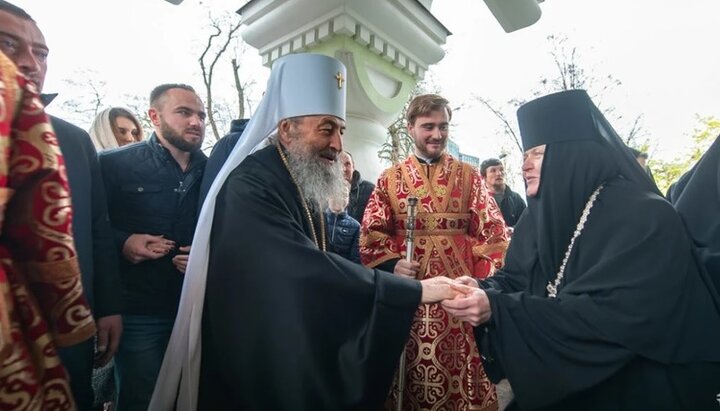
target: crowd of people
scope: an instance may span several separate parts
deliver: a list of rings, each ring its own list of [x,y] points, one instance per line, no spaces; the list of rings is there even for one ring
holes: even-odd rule
[[[584,90],[571,90],[537,98],[517,110],[522,142],[525,197],[512,190],[505,182],[505,163],[493,157],[475,168],[446,152],[453,112],[448,100],[434,93],[414,96],[404,115],[415,152],[383,172],[375,184],[363,179],[350,153],[342,149],[346,115],[346,68],[338,59],[318,54],[291,54],[274,62],[264,97],[250,119],[238,119],[207,157],[201,150],[207,117],[201,96],[187,84],[162,84],[151,90],[148,111],[153,130],[147,137],[135,112],[118,106],[100,112],[88,132],[43,111],[55,95],[42,94],[49,52],[42,32],[29,14],[5,0],[0,0],[0,405],[0,410],[220,410],[717,410],[720,393],[720,235],[717,216],[720,139],[663,197],[643,161],[647,156],[626,146]]]

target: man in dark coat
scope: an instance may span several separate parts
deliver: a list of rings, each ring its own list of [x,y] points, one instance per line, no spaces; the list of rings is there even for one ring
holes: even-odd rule
[[[371,182],[362,179],[360,172],[355,169],[354,162],[351,153],[344,151],[339,155],[339,159],[342,165],[344,178],[350,185],[349,201],[347,211],[350,216],[361,223],[363,218],[363,215],[369,199],[375,187]]]
[[[515,395],[511,410],[716,410],[720,388],[720,301],[713,285],[697,259],[679,216],[635,161],[629,151],[583,90],[573,90],[543,97],[523,105],[517,113],[525,150],[523,173],[527,184],[528,208],[518,224],[502,270],[479,284],[481,288],[462,298],[442,303],[453,316],[473,323],[488,375],[495,381],[507,377]],[[463,283],[471,285],[475,282],[466,278]]]
[[[419,282],[361,266],[325,250],[327,245],[321,212],[328,198],[346,189],[337,157],[342,148],[345,110],[345,68],[339,61],[325,55],[293,54],[275,61],[266,93],[238,145],[219,174],[223,187],[209,192],[194,241],[199,246],[192,251],[179,312],[150,408],[154,410],[300,410],[378,409],[386,397],[417,304],[455,296],[447,279],[433,279]],[[270,145],[248,156],[249,152],[277,129],[277,137]]]
[[[120,285],[117,254],[109,221],[104,187],[95,149],[87,132],[54,116],[50,116],[52,124],[65,159],[72,200],[75,212],[73,220],[73,234],[76,244],[85,292],[98,325],[97,356],[96,366],[105,366],[116,353],[122,334],[122,296],[119,291]],[[71,376],[71,385],[80,410],[89,409],[94,397],[90,380],[92,374],[94,341],[88,342],[60,350],[61,357]]]
[[[347,191],[337,199],[330,199],[329,204],[324,213],[326,228],[328,251],[333,252],[353,262],[360,264],[361,262],[359,249],[360,223],[349,215],[347,211]]]
[[[117,256],[113,244],[112,233],[109,223],[103,182],[100,174],[96,151],[88,134],[81,129],[56,117],[50,116],[65,162],[74,213],[72,229],[80,266],[84,291],[96,319],[98,331],[97,349],[98,353],[97,364],[104,365],[114,356],[122,332],[121,313],[121,297],[118,292],[119,282],[117,267]],[[47,59],[48,49],[43,35],[34,21],[26,14],[21,14],[3,6],[0,10],[0,28],[17,43],[15,52],[9,54],[20,70],[34,82],[41,92],[47,70]],[[71,386],[79,410],[87,410],[92,407],[93,397],[91,378],[94,361],[95,342],[91,339],[82,343],[59,350],[62,360],[70,375]],[[44,103],[49,103],[54,96],[43,96]]]
[[[505,175],[504,166],[499,159],[493,158],[482,161],[480,168],[480,172],[500,209],[507,227],[514,227],[527,206],[520,195],[510,189],[505,182]]]

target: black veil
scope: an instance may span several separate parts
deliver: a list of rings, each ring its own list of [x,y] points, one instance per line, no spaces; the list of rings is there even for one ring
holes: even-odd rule
[[[546,144],[537,196],[528,199],[528,207],[516,226],[503,269],[481,283],[488,295],[492,312],[491,322],[476,330],[487,373],[493,381],[508,377],[518,403],[523,408],[546,406],[590,389],[618,374],[622,368],[645,360],[666,366],[720,360],[720,312],[717,293],[698,261],[679,215],[665,199],[584,90],[573,90],[546,96],[525,104],[517,113],[525,150]],[[584,228],[574,245],[556,298],[548,298],[546,284],[555,279],[588,199],[600,185],[604,187],[594,203]]]
[[[703,263],[709,274],[715,283],[716,287],[720,289],[720,137],[718,137],[696,165],[677,182],[671,194],[671,201],[682,217]]]

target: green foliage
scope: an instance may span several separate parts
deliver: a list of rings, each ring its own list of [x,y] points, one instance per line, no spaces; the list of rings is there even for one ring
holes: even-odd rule
[[[693,144],[688,152],[669,161],[657,160],[651,160],[647,163],[653,173],[657,185],[661,192],[666,193],[671,184],[675,182],[698,161],[707,150],[712,143],[720,134],[720,119],[710,116],[698,117],[699,126],[694,129],[692,138]]]

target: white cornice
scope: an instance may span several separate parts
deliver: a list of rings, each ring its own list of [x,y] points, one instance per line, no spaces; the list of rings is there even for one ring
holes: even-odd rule
[[[249,44],[258,49],[263,58],[263,64],[269,66],[276,59],[287,54],[303,51],[319,43],[338,36],[347,36],[411,75],[422,78],[429,65],[438,62],[444,55],[443,47],[450,32],[417,0],[252,0],[240,9],[245,27],[243,38]]]

